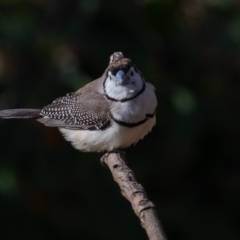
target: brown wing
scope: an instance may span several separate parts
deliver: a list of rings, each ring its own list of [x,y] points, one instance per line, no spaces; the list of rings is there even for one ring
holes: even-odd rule
[[[47,126],[58,127],[73,129],[82,129],[95,130],[99,129],[104,130],[110,123],[110,119],[108,114],[109,110],[109,106],[103,95],[97,92],[89,91],[86,87],[86,91],[80,91],[68,94],[55,100],[50,104],[43,108],[40,114],[44,117],[38,120],[43,123]]]

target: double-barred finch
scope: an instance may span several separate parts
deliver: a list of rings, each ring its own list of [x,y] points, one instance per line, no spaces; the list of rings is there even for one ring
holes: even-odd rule
[[[13,109],[0,111],[0,117],[8,119],[12,118],[29,119],[34,119],[50,127],[58,127],[66,140],[70,141],[75,148],[84,151],[93,152],[112,151],[128,147],[133,144],[135,144],[147,134],[151,131],[156,122],[155,111],[157,104],[154,86],[145,81],[141,73],[132,62],[130,59],[124,57],[122,52],[115,52],[110,57],[110,61],[109,65],[102,76],[79,89],[78,91],[68,94],[55,100],[50,104],[41,109]]]

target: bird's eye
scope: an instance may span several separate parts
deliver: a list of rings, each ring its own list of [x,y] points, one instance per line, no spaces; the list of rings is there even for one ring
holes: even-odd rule
[[[131,76],[135,75],[134,74],[132,70],[131,72]]]
[[[111,81],[112,79],[111,75],[110,77],[109,77]]]

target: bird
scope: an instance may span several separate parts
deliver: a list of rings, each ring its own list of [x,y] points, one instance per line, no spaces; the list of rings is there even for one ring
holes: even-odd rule
[[[75,149],[85,152],[112,152],[127,148],[135,144],[149,133],[156,124],[156,114],[157,100],[155,88],[151,83],[146,82],[142,74],[135,65],[130,58],[125,58],[122,52],[114,52],[110,57],[110,61],[108,66],[101,77],[87,84],[78,90],[67,94],[58,98],[48,105],[40,109],[14,109],[0,110],[0,118],[7,119],[35,119],[46,126],[51,127],[57,127],[67,141],[71,142]]]

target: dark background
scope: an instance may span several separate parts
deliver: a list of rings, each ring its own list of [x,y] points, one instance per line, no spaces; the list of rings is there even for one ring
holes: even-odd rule
[[[156,86],[159,104],[157,111],[157,125],[149,136],[127,151],[128,163],[134,171],[139,182],[143,184],[150,198],[154,202],[166,233],[170,240],[234,240],[240,239],[240,150],[239,146],[240,124],[239,118],[240,64],[240,2],[236,0],[184,0],[180,1],[168,0],[66,0],[0,0],[0,109],[13,108],[41,108],[56,98],[76,90],[93,79],[101,76],[109,61],[109,56],[115,51],[122,51],[133,60],[148,81]],[[63,139],[57,129],[48,128],[32,120],[0,120],[0,240],[24,239],[29,240],[101,239],[108,240],[136,239],[143,240],[147,238],[128,202],[123,198],[108,169],[101,166],[99,162],[101,154],[79,152]]]

